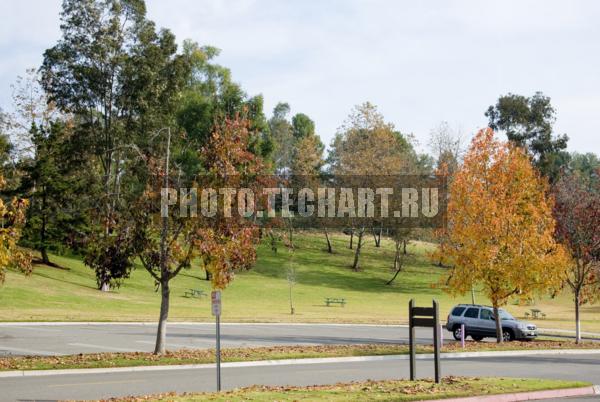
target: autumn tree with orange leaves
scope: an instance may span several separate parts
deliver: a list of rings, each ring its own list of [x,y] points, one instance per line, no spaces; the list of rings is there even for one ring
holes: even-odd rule
[[[181,178],[176,168],[156,157],[147,158],[149,177],[147,190],[132,209],[136,229],[126,230],[124,240],[131,241],[131,247],[139,257],[144,267],[151,275],[161,293],[161,306],[154,354],[163,354],[166,350],[166,335],[170,304],[170,281],[185,269],[191,268],[194,261],[200,260],[205,270],[210,273],[212,289],[224,289],[233,279],[236,271],[250,268],[256,260],[256,248],[258,240],[258,230],[251,217],[240,216],[235,209],[229,217],[221,213],[211,216],[200,213],[202,208],[208,208],[203,202],[202,190],[213,189],[221,200],[218,190],[227,188],[235,191],[241,188],[253,189],[255,193],[268,169],[261,158],[250,150],[252,136],[256,134],[250,127],[250,120],[238,116],[231,118],[223,117],[215,126],[204,147],[196,150],[202,165],[202,171],[191,180]],[[186,209],[182,200],[190,200],[192,189],[196,190],[197,201],[193,214],[190,208]],[[234,192],[231,196],[232,205],[238,197]],[[224,205],[221,201],[218,207],[221,211]],[[229,205],[231,209],[238,207]]]
[[[552,202],[546,198],[547,185],[532,166],[530,160],[523,150],[494,138],[492,129],[485,129],[476,134],[464,159],[464,164],[454,177],[449,189],[448,222],[448,232],[444,251],[452,267],[444,283],[445,290],[451,294],[465,294],[474,286],[480,287],[492,304],[495,317],[499,317],[499,308],[507,303],[510,297],[527,298],[559,287],[564,278],[567,261],[565,251],[553,238],[555,223],[552,213]],[[501,320],[496,319],[496,334],[498,343],[512,335],[508,329],[503,329]]]

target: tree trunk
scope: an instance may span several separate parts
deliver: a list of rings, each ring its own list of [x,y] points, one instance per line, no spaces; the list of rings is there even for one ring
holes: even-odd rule
[[[395,250],[394,267],[395,273],[393,277],[385,284],[387,285],[391,285],[394,281],[402,269],[403,264],[402,263],[402,258],[400,252],[400,241],[398,240],[396,241]]]
[[[581,341],[581,336],[580,315],[580,300],[579,291],[578,289],[575,293],[575,310],[576,332],[576,342],[578,345]]]
[[[50,261],[48,256],[46,242],[46,232],[47,220],[45,210],[46,212],[46,195],[44,190],[44,195],[42,199],[42,223],[40,229],[40,251],[41,255],[42,263],[50,265]]]
[[[333,253],[332,248],[331,242],[329,237],[328,234],[328,230],[326,229],[324,230],[325,234],[327,243],[327,250],[329,254]]]
[[[169,281],[167,280],[162,280],[161,285],[161,304],[159,320],[155,347],[154,354],[164,354],[166,350],[166,329],[168,317],[170,296]]]
[[[499,310],[498,306],[494,304],[493,306],[494,318],[495,318],[496,332],[497,343],[502,343],[503,341],[502,327],[501,320],[499,314]]]
[[[353,244],[354,230],[352,229],[350,233],[350,238],[349,249],[353,249]]]
[[[289,247],[293,249],[294,248],[293,237],[293,228],[290,221],[289,232]]]
[[[356,248],[354,260],[352,268],[355,272],[359,270],[359,259],[362,245],[362,241],[364,232],[364,228],[363,228],[359,231],[358,236],[357,246]]]
[[[205,275],[206,273],[205,279],[206,281],[210,281],[211,280],[211,276],[210,272],[206,269],[205,270]]]
[[[403,240],[403,254],[406,255],[407,255],[407,240]]]
[[[373,230],[373,234],[375,243],[375,247],[379,248],[381,243],[382,227],[379,227],[377,231],[374,228]]]

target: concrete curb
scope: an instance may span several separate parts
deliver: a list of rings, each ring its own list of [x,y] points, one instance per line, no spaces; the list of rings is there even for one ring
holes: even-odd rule
[[[120,325],[143,326],[157,326],[157,322],[152,322],[0,322],[0,327],[25,326],[116,326]],[[271,323],[259,322],[255,323],[247,322],[240,323],[230,322],[221,322],[221,326],[311,326],[319,326],[342,327],[354,326],[367,327],[405,328],[409,327],[405,324],[362,324],[340,323]],[[181,325],[188,326],[214,326],[215,322],[201,322],[184,321],[180,322],[168,322],[169,326]]]
[[[460,398],[455,398],[443,399],[444,402],[511,402],[548,399],[581,396],[596,395],[600,393],[597,386],[589,386],[587,387],[537,391],[503,394],[483,396],[479,396]],[[439,399],[437,400],[429,400],[424,402],[440,401]]]
[[[73,369],[41,370],[19,370],[0,372],[0,378],[65,375],[88,374],[100,374],[126,372],[161,371],[201,369],[215,368],[214,362],[205,364],[171,365],[138,366],[128,367]],[[360,356],[329,358],[317,358],[270,360],[238,362],[226,362],[221,364],[222,368],[256,367],[265,366],[302,365],[357,362],[388,361],[403,361],[409,359],[409,355],[385,355],[383,356]],[[481,358],[486,357],[521,356],[548,355],[563,355],[600,354],[600,349],[585,350],[581,349],[563,350],[542,350],[520,351],[482,352],[447,353],[441,353],[441,359]],[[416,354],[416,360],[428,360],[433,359],[433,354]]]

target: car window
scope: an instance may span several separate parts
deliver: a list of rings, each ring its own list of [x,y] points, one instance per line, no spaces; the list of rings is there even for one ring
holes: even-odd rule
[[[500,309],[499,312],[499,314],[501,318],[501,320],[515,320],[513,316],[504,310]]]
[[[465,317],[470,318],[477,318],[479,314],[479,309],[477,308],[468,308],[464,315]]]
[[[456,307],[452,310],[451,315],[454,316],[460,316],[462,314],[465,309],[465,307]]]
[[[480,319],[491,320],[493,317],[493,313],[491,310],[483,309],[482,309],[480,313]]]

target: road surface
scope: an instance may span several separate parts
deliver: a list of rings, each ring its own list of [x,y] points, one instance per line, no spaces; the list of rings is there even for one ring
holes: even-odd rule
[[[15,355],[52,355],[106,352],[153,351],[156,331],[156,325],[121,324],[33,325],[29,324],[13,325],[0,324],[0,356]],[[408,342],[408,328],[403,326],[336,325],[284,324],[222,324],[222,347],[248,347],[282,345],[358,344],[387,344]],[[168,349],[195,348],[213,348],[215,343],[215,324],[180,324],[174,323],[168,325],[167,338]],[[417,331],[417,341],[421,343],[432,343],[432,329],[420,328]],[[450,332],[444,331],[444,337],[447,342],[452,338]]]
[[[184,370],[168,370],[124,373],[63,375],[36,377],[0,378],[0,401],[72,399],[95,399],[131,395],[137,395],[175,391],[179,392],[210,391],[215,390],[215,369],[211,368]],[[303,364],[252,367],[231,367],[223,369],[223,388],[228,389],[256,384],[271,385],[302,385],[327,384],[357,380],[408,378],[408,360],[385,360],[367,362]],[[599,355],[539,355],[533,356],[455,359],[442,361],[443,375],[525,377],[582,380],[600,384],[600,366]],[[431,360],[417,360],[417,373],[419,377],[432,377],[432,368]],[[597,396],[572,400],[596,400]]]

